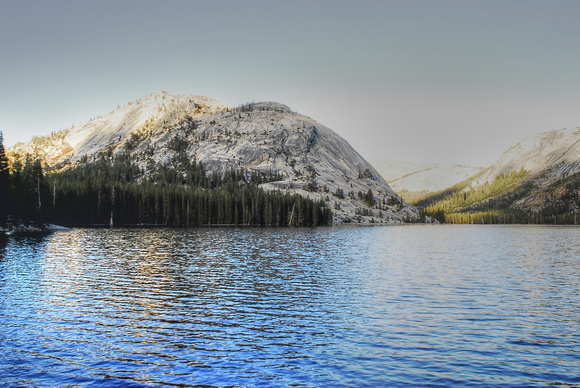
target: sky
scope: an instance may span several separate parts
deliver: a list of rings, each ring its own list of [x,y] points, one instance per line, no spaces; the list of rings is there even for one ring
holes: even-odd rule
[[[580,2],[575,0],[389,1],[296,0],[292,1],[232,0],[135,0],[63,1],[0,0],[0,126],[6,147],[83,122],[149,94],[163,90],[176,94],[204,95],[234,106],[253,101],[278,101],[334,130],[368,160],[381,158],[487,167],[511,146],[530,134],[556,129],[580,127]]]

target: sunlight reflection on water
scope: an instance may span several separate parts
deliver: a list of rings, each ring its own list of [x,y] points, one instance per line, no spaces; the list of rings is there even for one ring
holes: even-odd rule
[[[316,386],[470,385],[544,386],[549,384],[580,385],[580,238],[580,229],[567,227],[406,226],[396,227],[289,229],[261,228],[141,229],[78,229],[41,238],[11,239],[0,243],[0,344],[0,382],[9,385],[108,385],[113,384],[277,386],[297,385]]]

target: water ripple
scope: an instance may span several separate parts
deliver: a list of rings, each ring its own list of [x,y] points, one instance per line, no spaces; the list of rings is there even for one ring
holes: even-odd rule
[[[152,229],[80,229],[41,238],[0,241],[0,385],[17,386],[339,386],[516,386],[580,386],[580,228],[533,227],[407,226],[401,227],[293,229],[259,228],[215,228],[184,230]]]

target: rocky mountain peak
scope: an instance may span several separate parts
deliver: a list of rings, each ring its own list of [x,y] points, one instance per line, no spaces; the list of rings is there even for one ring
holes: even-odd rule
[[[129,153],[133,161],[145,172],[159,165],[175,167],[183,157],[203,163],[209,173],[223,173],[231,169],[244,170],[248,175],[256,171],[263,176],[277,176],[261,186],[267,190],[280,190],[326,201],[333,209],[337,222],[377,222],[390,223],[416,216],[417,210],[403,201],[391,189],[379,173],[342,138],[329,128],[307,117],[294,112],[288,106],[275,102],[248,103],[234,109],[208,97],[189,95],[173,95],[162,91],[142,98],[117,109],[104,116],[47,137],[37,138],[30,143],[20,145],[11,150],[12,158],[28,153],[40,156],[50,165],[60,168],[97,159],[105,155]]]

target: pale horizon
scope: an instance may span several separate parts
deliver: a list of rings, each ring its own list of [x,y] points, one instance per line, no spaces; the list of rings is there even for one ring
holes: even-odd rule
[[[379,158],[488,167],[504,152],[529,134],[580,126],[580,76],[575,65],[580,62],[580,27],[576,22],[580,4],[572,1],[404,2],[357,2],[326,1],[285,3],[261,1],[240,2],[138,1],[79,3],[71,1],[4,2],[0,22],[0,49],[4,58],[0,65],[0,126],[6,147],[104,115],[116,107],[164,89],[173,94],[198,94],[233,106],[253,101],[278,101],[332,129],[347,140],[367,161]]]

